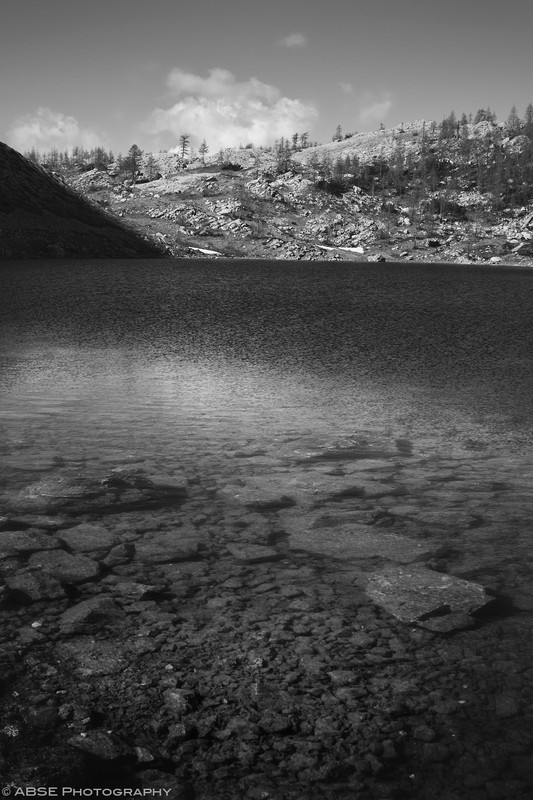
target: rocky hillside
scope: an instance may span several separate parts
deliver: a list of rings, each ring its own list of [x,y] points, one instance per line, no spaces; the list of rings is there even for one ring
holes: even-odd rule
[[[477,168],[473,155],[465,168],[464,143],[459,137],[442,142],[433,122],[418,121],[391,129],[353,135],[346,139],[289,153],[280,159],[279,152],[248,147],[211,155],[204,163],[197,159],[184,166],[176,153],[145,154],[145,164],[136,183],[112,172],[89,170],[67,177],[73,186],[164,247],[168,255],[184,257],[233,257],[320,260],[401,260],[503,263],[533,265],[533,202],[502,208],[490,190],[480,191],[476,182]],[[490,134],[502,131],[490,122],[469,126],[466,135],[474,155],[481,146],[485,157],[490,157]],[[356,158],[363,180],[350,180],[354,176],[338,174],[339,163]],[[421,187],[419,166],[423,159],[437,163],[434,173]],[[500,150],[517,148],[517,139],[503,139]],[[397,161],[400,153],[405,166],[398,172]],[[388,183],[380,179],[381,171],[388,170]],[[392,179],[395,169],[398,174],[397,187]]]
[[[90,163],[79,163],[53,178],[2,144],[0,151],[0,218],[1,224],[0,255],[16,257],[75,256],[110,257],[159,254],[177,257],[231,257],[277,259],[484,262],[533,266],[533,139],[524,135],[509,135],[504,126],[488,120],[446,129],[433,122],[421,120],[378,131],[355,134],[315,147],[242,148],[222,151],[184,163],[176,152],[145,153],[135,178],[118,162],[96,170]]]
[[[160,251],[155,245],[74,191],[65,184],[6,145],[0,142],[0,257],[15,258],[79,257],[121,257],[151,257],[160,255]]]

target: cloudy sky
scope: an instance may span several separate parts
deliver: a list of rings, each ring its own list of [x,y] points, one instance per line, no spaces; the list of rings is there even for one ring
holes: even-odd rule
[[[453,109],[458,115],[490,106],[503,121],[515,104],[521,116],[533,96],[533,58],[531,54],[532,0],[268,0],[9,0],[5,0],[0,29],[0,140],[20,150],[101,146],[124,153],[134,142],[147,151],[176,147],[180,133],[190,134],[197,144],[205,139],[211,150],[252,142],[265,145],[280,137],[307,130],[311,141],[328,142],[340,123],[344,132],[367,130],[422,118],[440,120]]]

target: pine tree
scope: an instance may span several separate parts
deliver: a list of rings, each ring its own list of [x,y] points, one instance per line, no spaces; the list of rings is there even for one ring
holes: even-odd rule
[[[157,168],[156,162],[152,153],[147,156],[145,163],[145,168],[147,177],[149,181],[153,180],[154,176],[156,173],[156,166]]]
[[[524,134],[528,136],[533,141],[533,103],[529,103],[526,109],[523,122],[523,130]]]
[[[205,138],[200,145],[198,151],[201,157],[203,165],[204,163],[205,165],[205,156],[209,150],[209,148],[207,144]]]
[[[96,147],[92,152],[92,160],[97,170],[105,170],[110,162],[109,161],[109,154],[101,147]]]
[[[141,167],[141,163],[143,152],[135,143],[129,149],[126,157],[122,161],[121,167],[123,171],[130,175],[133,182],[135,182],[136,177]]]
[[[185,157],[188,153],[190,148],[190,135],[186,134],[182,134],[179,138],[179,142],[181,157],[182,161],[185,161]]]
[[[508,135],[512,137],[516,136],[520,133],[521,125],[520,119],[515,105],[513,105],[505,125],[505,129]]]

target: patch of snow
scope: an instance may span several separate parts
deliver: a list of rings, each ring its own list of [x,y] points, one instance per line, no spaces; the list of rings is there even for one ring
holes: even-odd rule
[[[190,246],[189,245],[189,249],[192,250],[200,252],[204,254],[213,255],[223,255],[218,251],[216,251],[208,249]]]

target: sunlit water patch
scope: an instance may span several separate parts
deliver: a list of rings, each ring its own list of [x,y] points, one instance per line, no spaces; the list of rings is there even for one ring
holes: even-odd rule
[[[271,796],[269,786],[234,783],[273,777],[277,796],[292,800],[311,788],[316,797],[470,797],[470,791],[496,776],[495,797],[529,797],[533,676],[530,648],[533,603],[532,274],[522,270],[428,265],[168,261],[60,262],[4,263],[0,272],[0,645],[21,672],[21,684],[6,700],[7,723],[17,722],[29,682],[38,681],[37,699],[62,697],[60,726],[82,751],[110,745],[110,729],[144,757],[134,778],[142,782],[155,763],[195,784],[195,797]],[[18,754],[25,752],[35,783],[60,785],[35,746],[23,712]],[[99,717],[73,710],[90,689]],[[325,778],[346,782],[326,793]],[[202,794],[203,780],[221,782]],[[74,786],[66,764],[62,782]],[[39,656],[20,661],[34,647]]]
[[[349,448],[337,459],[309,461],[306,470],[348,473],[352,467],[369,480],[386,480],[401,488],[401,500],[394,494],[375,499],[376,513],[386,513],[395,527],[439,537],[452,548],[446,567],[481,577],[497,566],[499,589],[517,581],[529,591],[530,545],[524,526],[530,512],[528,487],[531,476],[531,276],[524,272],[443,267],[174,262],[95,262],[83,264],[23,264],[3,268],[2,418],[4,429],[2,480],[6,496],[42,474],[72,467],[96,470],[113,462],[157,462],[159,470],[192,472],[211,489],[255,476],[258,480],[299,471],[298,442],[318,451],[336,442]],[[350,460],[349,441],[363,441],[386,451],[373,460]],[[205,503],[223,502],[210,492]],[[347,508],[358,503],[348,497],[342,501]],[[513,536],[506,535],[505,526],[515,525]]]

